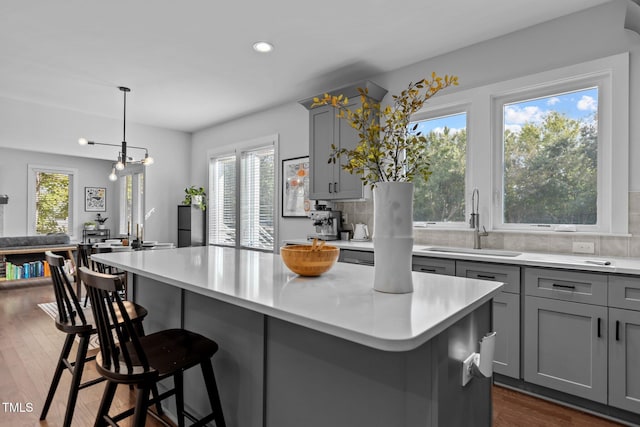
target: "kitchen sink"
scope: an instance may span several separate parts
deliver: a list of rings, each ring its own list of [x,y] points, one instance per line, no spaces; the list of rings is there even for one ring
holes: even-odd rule
[[[419,249],[419,251],[430,252],[458,253],[465,254],[485,255],[489,256],[510,257],[516,257],[522,254],[521,252],[509,251],[505,250],[483,249],[460,248],[454,247],[448,247],[430,246]]]

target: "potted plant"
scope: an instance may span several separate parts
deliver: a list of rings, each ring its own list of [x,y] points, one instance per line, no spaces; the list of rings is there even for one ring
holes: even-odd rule
[[[100,213],[98,213],[95,219],[95,220],[98,224],[98,229],[104,229],[105,227],[104,223],[105,223],[108,218],[109,217],[102,217]]]
[[[206,210],[206,193],[203,187],[197,188],[193,185],[188,188],[185,188],[185,197],[183,201],[183,205],[195,205],[199,207],[202,211]]]
[[[95,230],[96,226],[96,223],[93,221],[87,221],[83,223],[85,231],[86,230]]]
[[[392,104],[384,106],[368,97],[368,89],[358,89],[362,106],[356,109],[349,109],[349,100],[342,95],[325,94],[322,98],[314,98],[312,106],[330,105],[338,110],[338,117],[347,121],[358,132],[359,140],[354,148],[337,148],[334,144],[328,162],[335,163],[338,158],[344,157],[348,160],[340,166],[350,173],[360,175],[363,184],[372,187],[374,196],[374,290],[392,293],[404,293],[413,291],[411,275],[411,262],[413,243],[413,178],[420,175],[426,182],[431,174],[425,136],[417,130],[417,126],[409,127],[411,115],[420,110],[429,99],[445,88],[459,85],[457,76],[439,76],[434,72],[431,77],[412,83],[398,95],[392,95]]]

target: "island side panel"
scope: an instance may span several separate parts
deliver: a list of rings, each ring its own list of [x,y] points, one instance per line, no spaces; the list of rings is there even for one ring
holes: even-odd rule
[[[471,353],[477,351],[480,338],[491,330],[491,302],[485,304],[425,344],[409,352],[387,352],[371,348],[276,319],[268,318],[267,331],[266,370],[266,427],[273,427],[350,427],[363,424],[368,427],[491,426],[491,379],[474,379],[465,387],[461,386],[462,361]]]
[[[199,333],[216,341],[220,348],[213,358],[214,371],[220,393],[226,424],[230,427],[263,427],[264,365],[264,315],[252,311],[191,292],[185,290],[184,299],[184,328]],[[185,401],[202,416],[209,413],[210,407],[200,369],[195,368],[185,373],[185,384],[193,384],[185,388]]]
[[[405,426],[405,375],[407,362],[405,353],[381,351],[273,318],[268,318],[267,328],[266,373],[266,427],[344,427],[363,426],[372,427]],[[429,396],[421,396],[419,400],[429,405]]]
[[[434,344],[434,350],[441,356],[433,359],[437,364],[434,370],[433,393],[438,396],[439,401],[436,425],[449,426],[487,427],[492,425],[492,378],[474,378],[465,386],[461,387],[462,375],[462,363],[471,353],[480,351],[479,343],[482,337],[492,331],[492,302],[489,301],[457,322],[438,336]]]
[[[133,296],[135,302],[143,306],[148,310],[148,314],[143,323],[145,332],[147,334],[170,328],[180,328],[182,325],[182,290],[174,286],[160,282],[138,275],[133,275]],[[131,294],[132,290],[128,289]]]
[[[263,338],[264,315],[178,288],[143,276],[133,275],[133,292],[135,301],[149,310],[149,316],[144,320],[145,332],[150,333],[163,329],[182,327],[201,334],[217,342],[220,348],[212,360],[227,426],[232,427],[263,427],[264,336]],[[185,406],[188,411],[198,416],[207,415],[210,409],[200,367],[194,367],[185,373]],[[163,408],[171,414],[175,414],[175,399],[169,398],[163,402]],[[162,393],[174,385],[171,378],[162,382],[159,388]]]

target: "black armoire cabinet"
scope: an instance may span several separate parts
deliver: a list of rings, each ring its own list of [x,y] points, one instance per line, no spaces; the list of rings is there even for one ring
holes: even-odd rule
[[[206,244],[205,229],[205,212],[198,208],[190,205],[178,205],[178,247],[199,246],[203,246]]]

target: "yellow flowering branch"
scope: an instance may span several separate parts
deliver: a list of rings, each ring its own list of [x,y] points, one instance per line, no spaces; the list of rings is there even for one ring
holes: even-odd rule
[[[416,131],[417,125],[409,129],[410,116],[420,110],[428,100],[440,91],[450,86],[458,86],[458,77],[446,75],[442,77],[433,72],[431,78],[426,78],[410,84],[400,94],[392,96],[393,103],[381,110],[381,104],[369,98],[367,89],[358,88],[361,103],[361,107],[354,110],[349,108],[349,99],[341,95],[324,94],[321,98],[314,98],[312,106],[330,105],[338,110],[337,117],[347,120],[358,133],[360,141],[354,149],[338,148],[332,143],[332,151],[328,162],[335,164],[337,159],[344,156],[347,160],[341,167],[348,172],[360,175],[364,184],[374,186],[376,182],[385,181],[412,182],[415,176],[419,174],[426,182],[431,174],[429,161],[426,151],[426,137]]]

